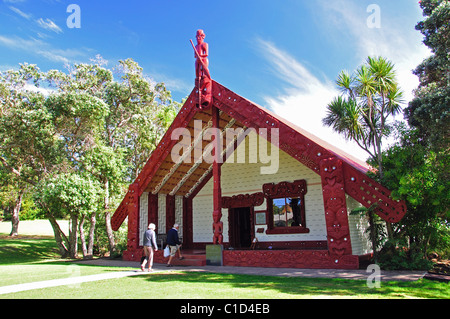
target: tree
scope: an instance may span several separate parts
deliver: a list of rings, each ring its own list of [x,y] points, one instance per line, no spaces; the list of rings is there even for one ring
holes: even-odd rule
[[[442,177],[448,174],[449,158],[430,150],[429,144],[423,143],[420,131],[416,129],[407,128],[404,123],[399,123],[396,127],[398,141],[383,153],[383,161],[386,170],[385,179],[386,186],[391,189],[393,198],[405,200],[407,207],[407,213],[404,217],[396,226],[395,240],[406,243],[405,247],[409,253],[407,257],[411,259],[416,255],[416,260],[410,260],[418,265],[425,258],[430,250],[438,251],[448,255],[450,242],[450,180]],[[393,245],[387,252],[392,256],[397,245]],[[386,261],[391,257],[387,256]]]
[[[395,77],[394,64],[382,57],[368,57],[366,63],[358,68],[353,75],[343,70],[339,75],[336,83],[342,94],[327,105],[327,115],[323,120],[324,125],[332,127],[334,131],[344,135],[346,139],[354,141],[376,161],[380,180],[383,181],[382,144],[383,139],[390,134],[390,127],[388,118],[399,113],[402,100],[402,95]]]
[[[339,96],[327,105],[327,115],[323,120],[324,125],[332,127],[334,131],[344,135],[346,139],[355,141],[359,146],[369,154],[371,159],[376,163],[379,181],[383,184],[384,174],[382,151],[382,140],[390,134],[390,126],[389,117],[397,114],[401,109],[402,93],[396,80],[394,68],[394,64],[382,57],[368,57],[366,63],[359,67],[352,76],[344,70],[339,75],[336,83],[343,96]],[[393,232],[391,223],[386,222],[389,237],[392,238]]]
[[[12,228],[11,235],[18,235],[19,213],[23,196],[30,185],[34,185],[58,163],[62,144],[56,137],[56,132],[51,121],[51,115],[44,106],[45,97],[42,93],[27,89],[30,82],[37,85],[42,76],[42,72],[34,65],[22,64],[17,72],[12,70],[0,73],[0,164],[4,170],[9,171],[8,181],[17,190],[17,194],[12,217]]]
[[[55,70],[48,72],[46,78],[52,87],[65,94],[74,95],[81,95],[100,100],[106,109],[102,119],[103,121],[89,151],[80,157],[80,169],[86,170],[99,181],[103,188],[103,210],[111,254],[115,254],[115,243],[111,223],[111,210],[115,201],[123,195],[125,185],[135,179],[162,136],[174,118],[179,105],[171,100],[170,95],[163,83],[155,84],[144,76],[143,69],[132,59],[121,60],[113,73],[120,78],[115,80],[112,72],[104,67],[106,62],[98,55],[93,64],[77,64],[72,66],[69,74]]]
[[[433,53],[430,57],[426,59],[415,69],[413,73],[418,76],[420,82],[419,86],[415,91],[415,97],[409,104],[405,111],[405,116],[411,126],[419,130],[420,137],[434,148],[448,149],[449,144],[450,114],[449,110],[450,100],[450,23],[450,2],[447,0],[422,0],[420,3],[425,19],[416,25],[416,30],[420,31],[424,36],[423,43],[429,47]]]
[[[99,185],[88,177],[75,173],[64,173],[51,176],[41,182],[40,185],[41,191],[37,193],[37,199],[43,208],[51,212],[59,212],[64,214],[70,216],[71,224],[69,231],[69,239],[63,234],[54,237],[60,239],[59,246],[61,250],[71,258],[78,258],[78,232],[80,232],[80,237],[82,244],[82,249],[84,258],[92,258],[93,254],[93,249],[96,212],[98,211],[101,189]],[[90,221],[90,225],[89,238],[87,247],[83,226],[87,217]]]
[[[126,190],[126,185],[134,180],[176,114],[178,103],[173,102],[163,83],[155,83],[145,77],[142,68],[131,59],[120,61],[119,66],[112,71],[103,67],[104,61],[100,56],[90,64],[76,64],[71,66],[68,73],[56,70],[41,72],[37,66],[25,64],[17,71],[10,71],[0,74],[0,166],[19,181],[23,189],[32,185],[36,194],[35,198],[43,208],[53,227],[56,239],[63,254],[69,252],[73,255],[72,245],[61,231],[56,221],[57,216],[62,214],[55,205],[49,205],[49,201],[44,201],[47,182],[56,176],[63,176],[68,184],[67,173],[85,179],[101,187],[102,207],[97,209],[96,215],[78,214],[81,222],[89,221],[90,231],[96,226],[96,216],[104,216],[111,254],[115,252],[115,243],[111,225],[111,211]],[[88,256],[90,243],[86,243],[86,253]],[[76,233],[76,228],[71,231],[72,240]],[[6,178],[5,182],[8,186],[11,181]],[[115,79],[113,75],[118,75],[120,79]],[[77,213],[70,213],[73,218]]]

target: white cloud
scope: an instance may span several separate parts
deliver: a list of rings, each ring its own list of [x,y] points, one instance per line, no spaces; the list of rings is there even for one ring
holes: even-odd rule
[[[266,104],[277,114],[314,135],[344,151],[364,161],[369,156],[354,143],[346,140],[331,129],[322,125],[322,120],[326,115],[326,106],[333,98],[339,94],[333,83],[327,79],[321,80],[312,74],[307,68],[288,53],[281,50],[272,43],[259,39],[257,42],[262,52],[266,58],[272,65],[275,74],[286,82],[292,87],[286,90],[286,94],[280,96],[274,97],[265,96],[264,99]]]
[[[39,18],[39,19],[35,21],[37,22],[39,26],[47,30],[52,31],[56,33],[61,33],[63,32],[62,29],[51,20],[47,18],[48,19]]]
[[[414,24],[405,26],[404,19],[389,19],[382,13],[381,27],[372,29],[367,26],[367,18],[366,7],[357,2],[338,0],[330,1],[320,0],[318,9],[319,20],[330,41],[340,41],[345,42],[349,50],[355,56],[349,56],[349,60],[357,60],[358,65],[349,65],[350,69],[354,69],[370,55],[383,56],[392,61],[396,67],[397,77],[403,91],[406,104],[414,97],[412,91],[418,86],[418,79],[411,71],[429,54],[429,50],[422,44],[419,32],[414,30]],[[369,155],[353,142],[348,141],[328,127],[322,126],[322,120],[326,115],[326,106],[335,96],[339,95],[334,83],[328,78],[321,80],[316,76],[303,64],[290,54],[281,50],[273,43],[258,39],[257,43],[261,53],[271,65],[273,73],[288,84],[284,93],[274,97],[268,96],[264,97],[265,102],[277,114],[311,133],[362,160],[366,160]],[[348,61],[338,61],[344,62],[348,65]]]
[[[56,62],[60,62],[66,64],[74,61],[71,61],[78,57],[85,57],[90,54],[89,49],[58,49],[53,47],[48,43],[42,40],[36,39],[35,38],[25,39],[15,36],[16,37],[11,37],[0,35],[0,45],[3,45],[12,49],[20,50],[21,51],[39,55],[51,61]]]
[[[412,100],[413,96],[412,91],[418,86],[419,82],[416,76],[412,74],[412,70],[416,68],[426,57],[430,55],[430,51],[426,46],[422,44],[422,36],[415,28],[416,21],[403,16],[394,17],[395,12],[390,12],[387,7],[380,3],[379,5],[381,21],[380,28],[370,28],[367,24],[367,18],[371,16],[366,10],[366,5],[360,2],[354,2],[346,0],[336,0],[330,1],[318,0],[319,9],[317,14],[321,15],[321,21],[331,37],[335,37],[339,39],[339,34],[345,33],[353,42],[347,44],[355,49],[355,57],[362,63],[369,56],[382,56],[392,61],[396,67],[397,77],[403,91],[406,102]]]
[[[32,15],[30,14],[28,14],[15,7],[11,6],[8,7],[17,14],[24,18],[28,20],[30,19]]]

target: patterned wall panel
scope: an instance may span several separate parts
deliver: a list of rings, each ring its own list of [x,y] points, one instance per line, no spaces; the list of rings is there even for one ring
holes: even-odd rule
[[[183,196],[175,196],[175,222],[179,224],[180,227],[179,228],[178,232],[180,237],[183,237]]]
[[[139,216],[139,245],[142,246],[143,244],[143,235],[146,230],[147,230],[148,224],[148,194],[149,193],[145,192],[140,196],[140,204],[139,209],[140,207]]]
[[[158,233],[162,233],[165,232],[166,226],[166,195],[164,194],[158,194],[158,229]]]

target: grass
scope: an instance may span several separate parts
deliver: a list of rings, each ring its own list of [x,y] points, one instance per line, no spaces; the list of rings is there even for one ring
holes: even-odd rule
[[[182,272],[163,272],[138,276],[84,283],[71,286],[64,286],[0,295],[0,298],[22,298],[37,299],[41,298],[64,299],[88,298],[103,299],[117,298],[136,299],[144,298],[197,299],[253,299],[338,298],[368,298],[372,299],[403,298],[417,298],[450,299],[450,289],[448,284],[426,280],[410,282],[381,282],[381,288],[368,288],[364,280],[327,279],[323,278],[294,278],[225,274]],[[62,278],[73,276],[95,274],[113,271],[130,270],[130,268],[104,267],[74,264],[68,261],[58,260],[56,245],[53,238],[32,237],[12,238],[0,234],[0,286],[37,281]]]
[[[139,299],[143,298],[196,299],[277,299],[339,298],[376,299],[433,298],[444,299],[449,298],[448,284],[422,280],[414,282],[394,282],[382,283],[381,288],[377,289],[368,288],[364,280],[356,280],[296,278],[206,273],[190,272],[174,272],[172,273],[161,273],[84,283],[73,286],[64,286],[20,292],[3,296],[7,298],[42,298],[63,299],[67,298],[108,299],[114,298]]]

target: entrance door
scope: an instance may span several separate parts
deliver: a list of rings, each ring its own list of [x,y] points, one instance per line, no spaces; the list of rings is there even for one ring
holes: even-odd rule
[[[251,207],[243,207],[239,208],[235,208],[229,209],[229,225],[230,243],[231,247],[236,248],[247,248],[251,246],[252,235],[251,211]]]

